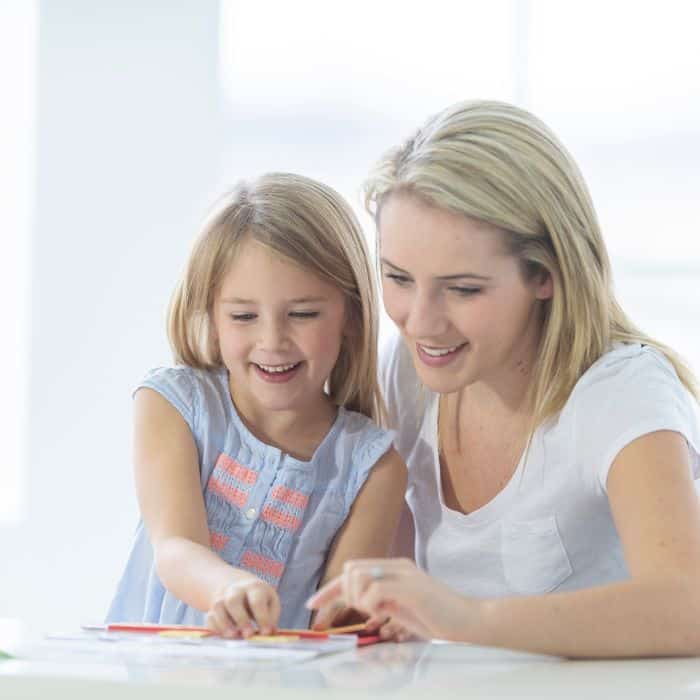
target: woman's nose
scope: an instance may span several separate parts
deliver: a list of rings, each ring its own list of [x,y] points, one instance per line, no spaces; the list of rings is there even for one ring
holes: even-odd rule
[[[413,295],[408,306],[404,324],[405,333],[415,338],[429,338],[443,334],[446,328],[447,324],[440,302],[430,295],[419,292]]]

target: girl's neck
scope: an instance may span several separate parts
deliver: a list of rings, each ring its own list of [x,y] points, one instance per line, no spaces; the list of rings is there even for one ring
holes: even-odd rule
[[[232,400],[239,416],[247,428],[256,438],[301,460],[309,460],[330,429],[337,415],[337,406],[325,395],[297,410],[272,410],[261,407],[239,395],[238,396],[231,386],[230,391]]]

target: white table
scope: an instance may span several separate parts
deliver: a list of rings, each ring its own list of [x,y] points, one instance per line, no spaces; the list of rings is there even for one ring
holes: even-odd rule
[[[466,645],[410,642],[402,644],[382,644],[323,657],[294,665],[248,663],[228,668],[209,666],[200,662],[191,664],[171,663],[156,667],[107,659],[92,659],[88,662],[77,658],[56,660],[15,658],[0,661],[0,700],[59,699],[128,699],[197,700],[254,698],[293,700],[304,698],[431,698],[530,698],[593,699],[620,698],[700,698],[700,659],[665,659],[621,661],[570,661]],[[17,645],[17,624],[0,621],[0,648],[8,647],[9,631],[15,630],[9,649],[21,650],[26,640]]]

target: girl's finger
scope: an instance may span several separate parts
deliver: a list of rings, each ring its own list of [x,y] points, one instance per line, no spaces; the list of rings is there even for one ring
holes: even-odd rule
[[[208,628],[225,637],[232,637],[236,636],[237,632],[236,626],[230,617],[222,601],[218,601],[207,614],[206,619],[206,624]]]
[[[277,621],[272,614],[271,605],[274,594],[266,585],[250,586],[247,592],[247,605],[252,617],[256,622],[262,634],[270,634]]]
[[[276,591],[273,591],[270,602],[270,617],[272,626],[274,631],[277,627],[281,613],[281,602],[279,597]]]
[[[254,632],[251,618],[246,606],[245,595],[242,591],[225,599],[224,604],[226,611],[239,631],[244,637],[251,636]]]

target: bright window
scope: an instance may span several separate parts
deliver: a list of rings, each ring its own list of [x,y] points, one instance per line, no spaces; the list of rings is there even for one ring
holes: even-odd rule
[[[0,403],[0,443],[4,452],[0,464],[0,524],[11,524],[19,521],[22,513],[22,495],[21,488],[23,473],[29,345],[29,261],[33,183],[36,66],[37,8],[35,3],[17,0],[0,4],[0,82],[3,92],[3,106],[0,112],[0,188],[2,203],[0,210],[0,305],[2,309],[3,339],[0,345],[0,367],[3,373],[3,399]]]
[[[590,187],[611,256],[618,296],[631,317],[643,330],[676,348],[700,373],[700,215],[697,203],[700,184],[700,53],[697,49],[700,4],[690,0],[640,2],[596,0],[580,3],[539,0],[384,2],[329,3],[320,1],[238,3],[223,1],[222,6],[222,80],[230,112],[229,180],[269,169],[294,169],[325,179],[346,195],[361,214],[358,196],[359,184],[378,155],[410,133],[428,115],[459,99],[492,98],[512,101],[535,112],[551,126],[576,158]]]

